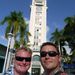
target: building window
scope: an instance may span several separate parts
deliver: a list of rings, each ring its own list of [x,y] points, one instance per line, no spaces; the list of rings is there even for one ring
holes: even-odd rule
[[[38,3],[42,3],[42,0],[35,0],[37,4]]]
[[[38,13],[42,13],[42,6],[36,6],[36,12]]]
[[[34,55],[33,57],[33,61],[40,61],[40,56],[38,55]]]

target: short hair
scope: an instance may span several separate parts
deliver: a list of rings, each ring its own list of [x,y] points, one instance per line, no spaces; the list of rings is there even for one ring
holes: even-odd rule
[[[56,49],[59,55],[59,49],[57,45],[51,42],[46,42],[42,43],[42,44],[40,48],[40,53],[41,51],[41,50],[44,46],[49,45],[54,46]]]
[[[32,50],[30,48],[26,47],[21,47],[17,49],[16,48],[15,55],[18,54],[16,53],[22,50],[27,51],[31,54],[32,54]]]

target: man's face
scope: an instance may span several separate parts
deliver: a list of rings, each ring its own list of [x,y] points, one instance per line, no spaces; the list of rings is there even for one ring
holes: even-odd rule
[[[31,54],[29,52],[22,50],[18,52],[17,53],[15,57],[14,64],[14,68],[17,72],[24,73],[27,71],[28,71],[29,67],[30,69],[31,59]]]
[[[58,68],[60,61],[60,56],[59,56],[55,47],[51,45],[47,45],[43,47],[41,51],[41,61],[43,68],[47,70],[48,68],[48,70],[51,69],[56,69],[57,66]]]

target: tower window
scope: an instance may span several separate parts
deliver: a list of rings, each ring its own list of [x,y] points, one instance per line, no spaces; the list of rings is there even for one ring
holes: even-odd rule
[[[41,13],[42,11],[42,6],[36,6],[36,12]]]
[[[33,61],[40,61],[40,57],[38,55],[34,55],[36,56],[33,56]]]
[[[42,0],[35,0],[37,4],[38,3],[42,3]]]

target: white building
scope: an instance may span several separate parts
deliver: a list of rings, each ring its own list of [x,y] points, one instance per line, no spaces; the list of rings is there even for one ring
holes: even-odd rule
[[[43,72],[43,68],[41,67],[40,60],[40,51],[39,53],[40,49],[40,45],[44,42],[46,41],[46,27],[47,13],[47,8],[46,4],[47,6],[46,2],[47,4],[46,0],[32,0],[31,10],[30,19],[29,27],[29,31],[31,34],[30,38],[29,36],[30,43],[30,47],[33,51],[32,57],[33,57],[32,61],[32,65],[30,69],[32,73],[32,75],[39,75]]]

